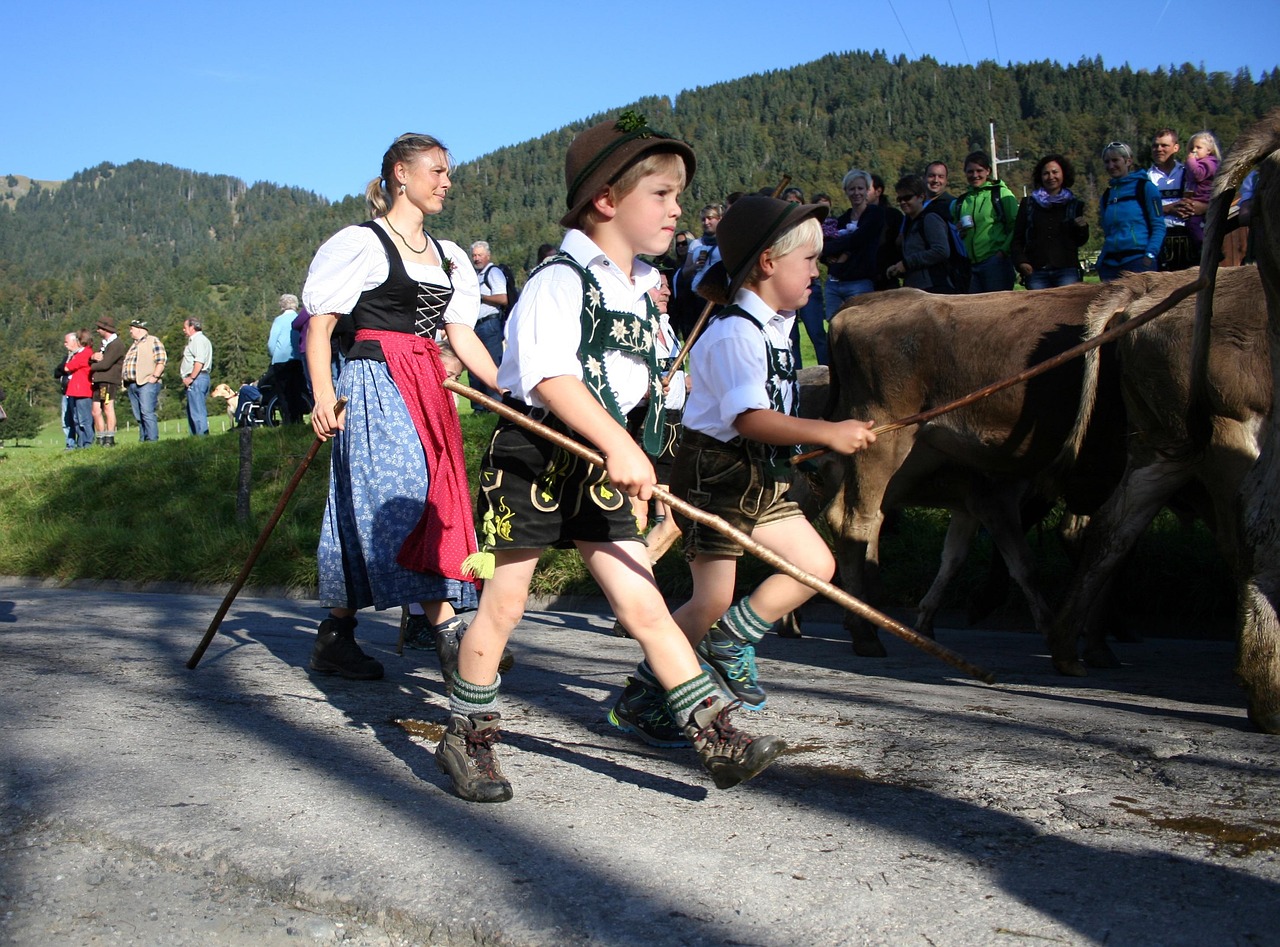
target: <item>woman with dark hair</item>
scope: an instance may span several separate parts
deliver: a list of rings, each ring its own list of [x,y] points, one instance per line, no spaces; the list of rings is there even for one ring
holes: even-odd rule
[[[1061,154],[1051,154],[1041,158],[1031,176],[1036,189],[1019,204],[1011,246],[1012,259],[1027,289],[1040,289],[1073,284],[1081,281],[1077,249],[1087,241],[1089,232],[1082,202],[1070,190],[1075,178],[1073,164]]]
[[[1125,273],[1156,271],[1166,228],[1160,193],[1143,169],[1134,170],[1133,152],[1127,144],[1116,141],[1108,144],[1102,152],[1103,165],[1112,180],[1100,198],[1099,218],[1104,240],[1097,264],[1097,272],[1103,283],[1115,280]]]
[[[1018,204],[1016,197],[1000,180],[991,181],[992,160],[985,152],[975,151],[965,157],[964,174],[969,186],[965,194],[952,204],[952,217],[961,234],[971,266],[969,293],[977,293],[1012,290],[1017,275],[1009,256]]]
[[[486,385],[496,387],[496,366],[474,331],[479,309],[480,289],[468,254],[454,243],[436,239],[424,230],[425,216],[440,213],[450,185],[450,158],[444,146],[430,135],[400,135],[384,155],[380,176],[369,183],[365,195],[374,219],[342,229],[322,245],[311,264],[303,292],[305,306],[312,314],[306,350],[316,400],[311,419],[317,437],[333,440],[329,493],[318,551],[319,599],[331,611],[321,625],[309,666],[314,670],[360,680],[382,678],[382,664],[362,651],[354,639],[357,609],[371,606],[381,609],[419,603],[438,646],[456,656],[456,637],[464,628],[454,609],[474,608],[477,591],[462,562],[477,546],[455,401],[442,387],[446,374],[436,336],[441,331],[465,368]],[[330,376],[331,338],[340,318],[350,324],[355,335],[335,389]],[[344,414],[335,410],[339,396],[347,400]]]
[[[919,289],[933,293],[951,293],[955,291],[949,275],[950,245],[949,226],[940,214],[924,213],[925,181],[922,176],[913,174],[902,177],[896,184],[897,201],[905,217],[902,240],[902,259],[887,268],[886,276],[891,279],[902,278],[906,287]]]
[[[872,187],[871,174],[854,168],[845,175],[841,185],[852,206],[836,220],[836,235],[824,239],[821,259],[829,269],[823,292],[826,318],[831,320],[846,300],[874,290],[877,256],[885,223],[884,211],[871,201]]]

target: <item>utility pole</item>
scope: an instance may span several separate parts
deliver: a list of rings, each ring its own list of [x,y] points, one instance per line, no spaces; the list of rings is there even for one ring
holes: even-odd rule
[[[993,164],[991,177],[998,181],[1000,177],[999,169],[1002,164],[1014,163],[1020,159],[1020,152],[1015,150],[1014,157],[1002,159],[997,156],[994,118],[989,120],[989,136],[990,152]]]

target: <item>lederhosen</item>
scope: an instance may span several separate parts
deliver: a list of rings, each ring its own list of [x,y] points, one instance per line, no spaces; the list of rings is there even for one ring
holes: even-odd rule
[[[576,541],[611,542],[641,539],[627,496],[609,483],[606,472],[507,420],[496,428],[480,473],[481,492],[478,507],[482,544],[486,550],[569,547]],[[664,411],[659,365],[654,352],[653,334],[658,323],[657,307],[646,296],[646,315],[606,309],[602,290],[594,275],[566,254],[556,254],[533,271],[531,277],[549,265],[570,265],[582,280],[581,339],[577,355],[583,367],[583,383],[616,422],[625,429],[628,423],[605,376],[604,355],[613,349],[643,358],[649,367],[649,404],[641,423],[640,441],[647,453],[659,451]],[[508,396],[506,404],[593,449],[597,449],[554,415]]]
[[[779,520],[799,514],[797,505],[785,500],[791,478],[790,459],[797,451],[796,445],[771,445],[737,436],[726,442],[711,435],[684,427],[671,480],[671,492],[688,503],[714,513],[748,534],[766,514],[774,513]],[[723,308],[712,320],[734,317],[742,318],[758,329],[765,344],[768,369],[766,389],[771,410],[796,417],[799,399],[793,354],[788,344],[774,346],[757,321],[737,304]],[[699,553],[699,540],[705,528],[676,512],[677,523],[686,537],[686,557]],[[710,530],[708,538],[715,537],[715,554],[740,554],[742,549]]]

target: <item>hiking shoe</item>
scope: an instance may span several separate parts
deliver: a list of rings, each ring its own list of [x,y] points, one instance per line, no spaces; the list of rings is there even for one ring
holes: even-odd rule
[[[435,759],[440,769],[449,776],[454,793],[464,800],[475,802],[500,802],[512,799],[512,788],[501,772],[494,748],[501,738],[499,712],[467,715],[455,714],[451,716],[443,737],[435,752]]]
[[[354,639],[354,629],[357,623],[354,618],[336,618],[330,617],[320,623],[316,642],[310,660],[310,669],[321,673],[336,674],[351,680],[378,680],[384,676],[383,664],[363,652]]]
[[[411,649],[420,650],[436,650],[436,639],[433,631],[433,627],[425,615],[413,614],[406,609],[402,615],[401,628],[403,645]]]
[[[721,689],[748,710],[761,710],[767,705],[767,695],[759,684],[754,645],[737,642],[716,623],[697,646],[696,651],[702,665]]]
[[[607,717],[611,725],[625,732],[634,733],[647,743],[656,747],[680,747],[689,745],[689,740],[675,720],[666,704],[665,695],[660,689],[653,688],[630,676],[622,693]]]
[[[702,764],[712,777],[717,788],[727,789],[752,778],[769,766],[786,747],[785,741],[776,737],[755,737],[735,728],[729,719],[730,713],[739,706],[739,702],[728,704],[720,697],[710,697],[701,702],[694,710],[684,728],[684,732],[696,750]]]
[[[453,678],[458,666],[458,656],[461,639],[467,627],[460,617],[455,616],[432,628],[435,645],[447,694],[451,696],[453,687]],[[504,648],[498,667],[499,673],[507,673],[514,665],[514,658],[509,649]]]

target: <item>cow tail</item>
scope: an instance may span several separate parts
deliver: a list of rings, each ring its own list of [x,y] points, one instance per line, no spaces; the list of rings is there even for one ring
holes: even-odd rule
[[[1212,408],[1209,395],[1208,368],[1213,310],[1213,298],[1230,208],[1240,184],[1254,166],[1264,157],[1280,150],[1280,108],[1275,108],[1261,122],[1241,135],[1224,161],[1216,177],[1214,194],[1207,212],[1200,264],[1200,278],[1204,283],[1198,294],[1192,340],[1187,418],[1187,429],[1193,449],[1204,449],[1212,435]]]

